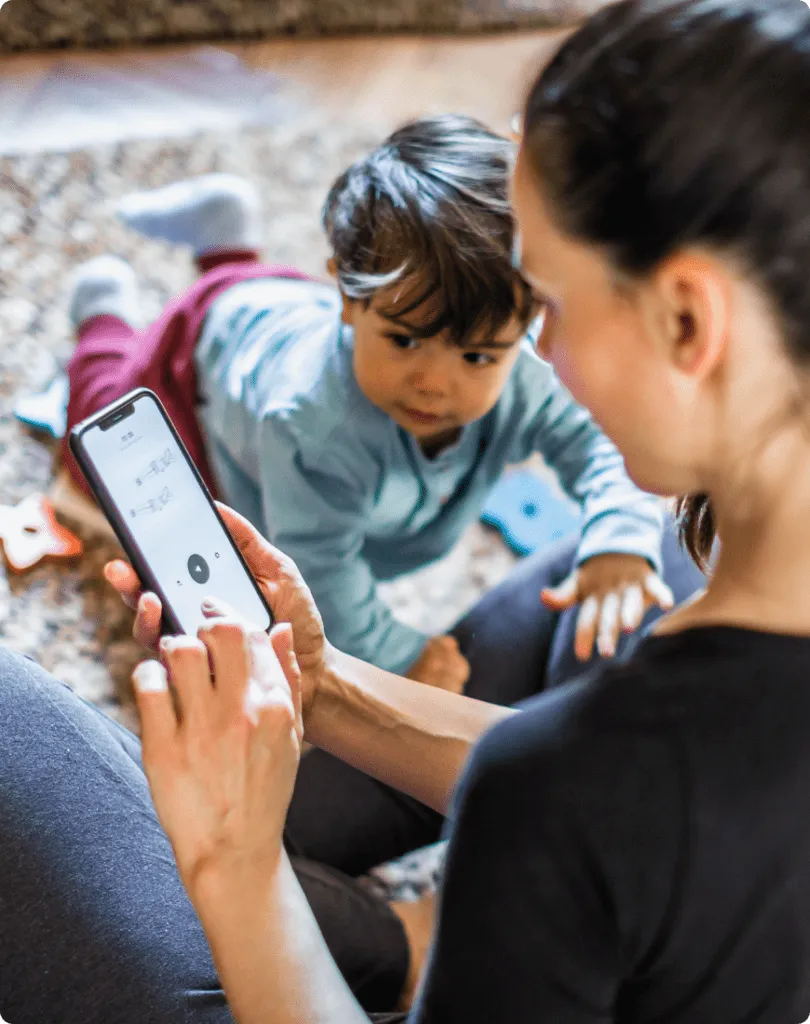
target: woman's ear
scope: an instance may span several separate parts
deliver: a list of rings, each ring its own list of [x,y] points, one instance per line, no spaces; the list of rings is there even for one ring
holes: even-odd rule
[[[694,254],[679,254],[666,262],[657,273],[657,287],[665,324],[665,341],[670,359],[679,371],[689,376],[705,377],[714,370],[725,349],[730,317],[729,305],[730,290],[726,271],[712,258]]]
[[[326,265],[327,271],[330,277],[337,280],[337,264],[334,255],[328,258]]]

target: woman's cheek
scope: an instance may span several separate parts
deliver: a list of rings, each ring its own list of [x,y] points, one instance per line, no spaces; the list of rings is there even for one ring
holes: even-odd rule
[[[570,349],[566,344],[560,331],[556,331],[553,339],[549,342],[544,356],[553,366],[557,375],[566,388],[570,391],[576,400],[583,404],[585,387],[575,359]]]

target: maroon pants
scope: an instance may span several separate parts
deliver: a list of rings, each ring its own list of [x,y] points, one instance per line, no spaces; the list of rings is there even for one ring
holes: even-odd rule
[[[213,301],[231,286],[250,279],[275,277],[311,280],[309,276],[289,266],[261,264],[253,251],[220,251],[200,258],[199,265],[202,275],[196,283],[168,305],[159,319],[141,333],[116,316],[100,315],[83,322],[78,329],[78,343],[67,369],[69,380],[68,429],[62,451],[64,462],[74,480],[86,493],[90,493],[78,466],[70,453],[67,438],[74,425],[135,388],[147,387],[158,395],[212,493],[216,490],[196,412],[197,392],[194,351],[205,316]]]

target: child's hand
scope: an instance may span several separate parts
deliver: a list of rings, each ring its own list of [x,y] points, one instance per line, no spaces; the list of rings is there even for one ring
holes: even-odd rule
[[[652,569],[648,561],[640,556],[617,554],[604,554],[587,560],[558,586],[542,591],[542,601],[550,610],[563,611],[578,603],[582,604],[576,628],[575,653],[579,660],[586,661],[591,657],[595,640],[601,657],[611,657],[615,654],[620,631],[631,634],[639,627],[647,609],[656,604],[667,612],[675,605],[672,591]]]
[[[427,643],[422,654],[406,673],[407,678],[455,693],[462,693],[470,673],[470,665],[460,651],[456,638],[447,635],[430,638]]]

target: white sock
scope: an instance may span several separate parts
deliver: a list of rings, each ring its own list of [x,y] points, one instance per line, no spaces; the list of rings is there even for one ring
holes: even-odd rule
[[[245,179],[229,174],[208,174],[150,191],[135,193],[123,198],[117,205],[117,214],[124,223],[148,237],[191,246],[197,256],[220,249],[243,249],[258,250],[260,246],[260,201],[258,191]]]
[[[74,329],[92,317],[105,314],[118,317],[133,327],[138,327],[140,322],[139,293],[137,278],[131,266],[119,257],[105,254],[81,265],[74,272],[69,309],[69,316]]]

